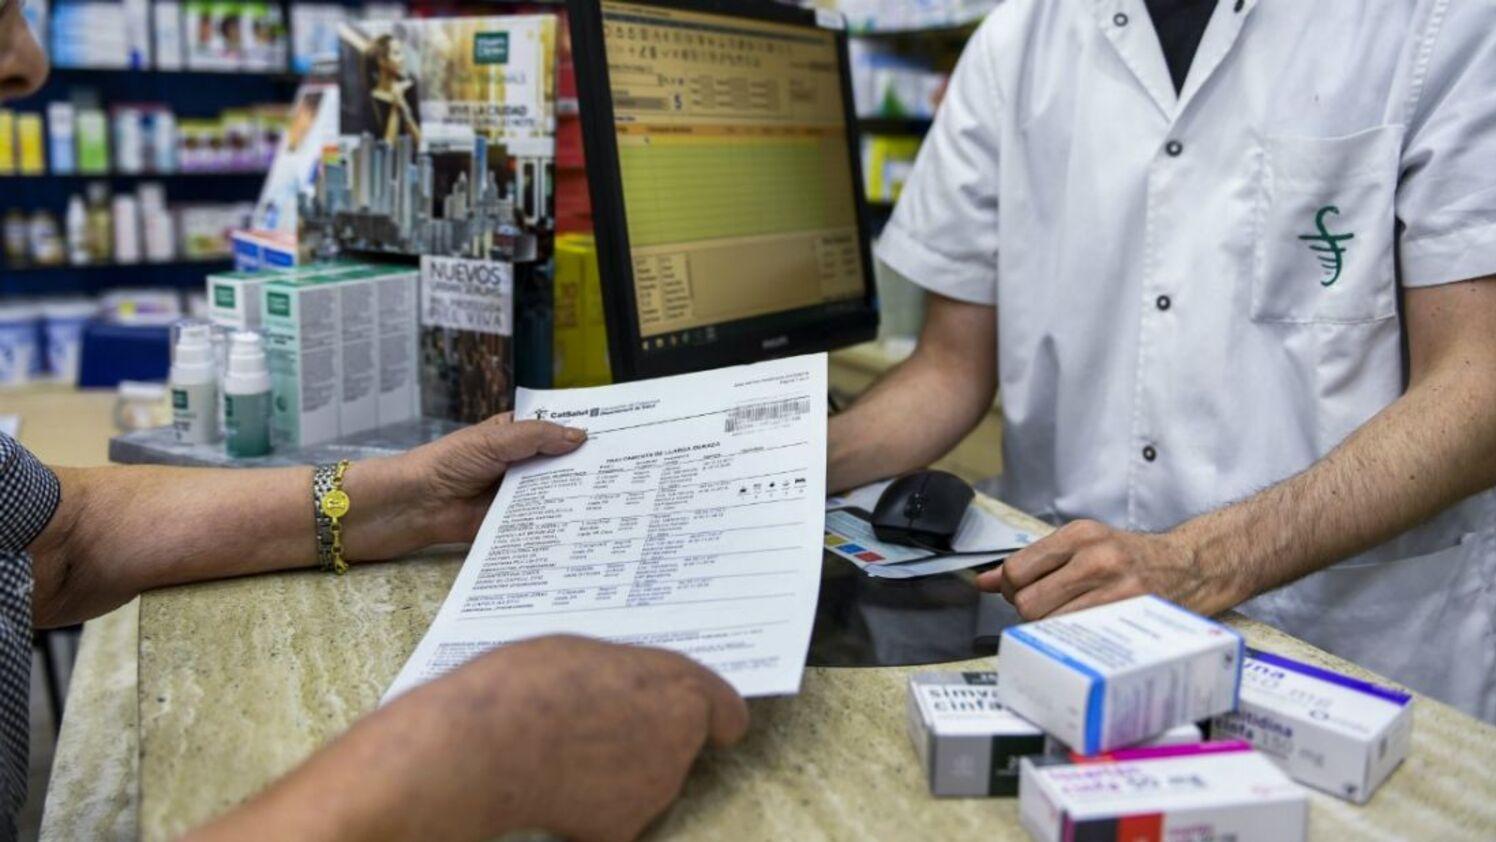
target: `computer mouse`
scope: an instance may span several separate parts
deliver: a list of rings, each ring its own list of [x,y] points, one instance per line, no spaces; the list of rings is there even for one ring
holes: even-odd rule
[[[967,509],[974,497],[974,491],[968,483],[953,474],[937,470],[925,470],[911,473],[895,479],[882,493],[872,513],[872,527],[877,538],[885,542],[946,552],[952,551],[952,543]]]

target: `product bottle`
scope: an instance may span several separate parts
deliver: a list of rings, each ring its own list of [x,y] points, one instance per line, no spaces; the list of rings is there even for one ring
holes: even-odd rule
[[[89,263],[87,214],[82,196],[74,193],[69,200],[65,220],[65,228],[66,244],[69,262],[76,266]]]
[[[231,339],[227,371],[224,380],[224,411],[227,454],[232,457],[264,456],[270,452],[270,426],[271,404],[270,381],[262,337],[255,332],[235,332]]]
[[[29,252],[28,242],[29,236],[29,225],[24,214],[18,208],[12,208],[7,211],[4,221],[4,247],[7,262],[12,266],[19,266],[27,263]]]
[[[188,324],[180,328],[170,371],[170,383],[173,412],[173,425],[178,442],[197,444],[212,444],[217,438],[217,386],[209,326],[205,324]]]
[[[108,185],[102,182],[91,182],[87,188],[88,251],[93,262],[106,263],[112,259],[113,238]]]
[[[32,213],[28,235],[28,245],[32,261],[38,265],[52,266],[61,264],[65,262],[64,250],[56,218],[50,212],[39,209]]]
[[[138,263],[141,258],[141,244],[139,210],[135,196],[130,194],[118,194],[113,197],[112,210],[113,256],[116,263],[127,264]]]

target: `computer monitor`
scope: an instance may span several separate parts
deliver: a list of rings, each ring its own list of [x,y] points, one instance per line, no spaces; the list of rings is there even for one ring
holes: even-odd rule
[[[844,31],[823,15],[778,3],[711,0],[574,0],[569,4],[581,114],[614,380],[632,380],[840,347],[873,338],[877,327],[868,225]]]

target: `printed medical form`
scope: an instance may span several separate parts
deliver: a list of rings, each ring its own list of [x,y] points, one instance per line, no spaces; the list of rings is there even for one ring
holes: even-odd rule
[[[498,645],[549,633],[570,633],[679,651],[716,671],[745,696],[794,694],[799,688],[819,591],[825,499],[826,355],[818,354],[646,381],[563,391],[517,391],[515,419],[541,418],[588,430],[589,440],[573,454],[527,461],[510,468],[444,604],[428,632],[385,695],[385,701]]]

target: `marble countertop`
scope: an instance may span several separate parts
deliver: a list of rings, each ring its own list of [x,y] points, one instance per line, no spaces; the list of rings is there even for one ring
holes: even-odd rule
[[[139,666],[120,649],[133,642],[134,604],[91,624],[85,636],[46,810],[43,840],[108,839],[167,840],[235,805],[302,760],[371,709],[428,626],[462,561],[460,552],[436,552],[398,562],[358,566],[343,578],[307,570],[161,590],[139,600]],[[651,839],[698,839],[871,838],[1026,839],[1017,822],[1016,799],[932,799],[903,726],[906,675],[928,666],[873,669],[808,668],[800,696],[752,702],[753,726],[743,745],[705,755],[692,773],[680,801],[648,832]],[[1415,703],[1415,727],[1410,758],[1363,808],[1317,793],[1312,794],[1311,834],[1319,840],[1496,839],[1496,729],[1422,696]],[[1231,614],[1225,619],[1255,646],[1378,681],[1376,676],[1259,623]],[[952,668],[984,668],[991,662],[969,660]]]

